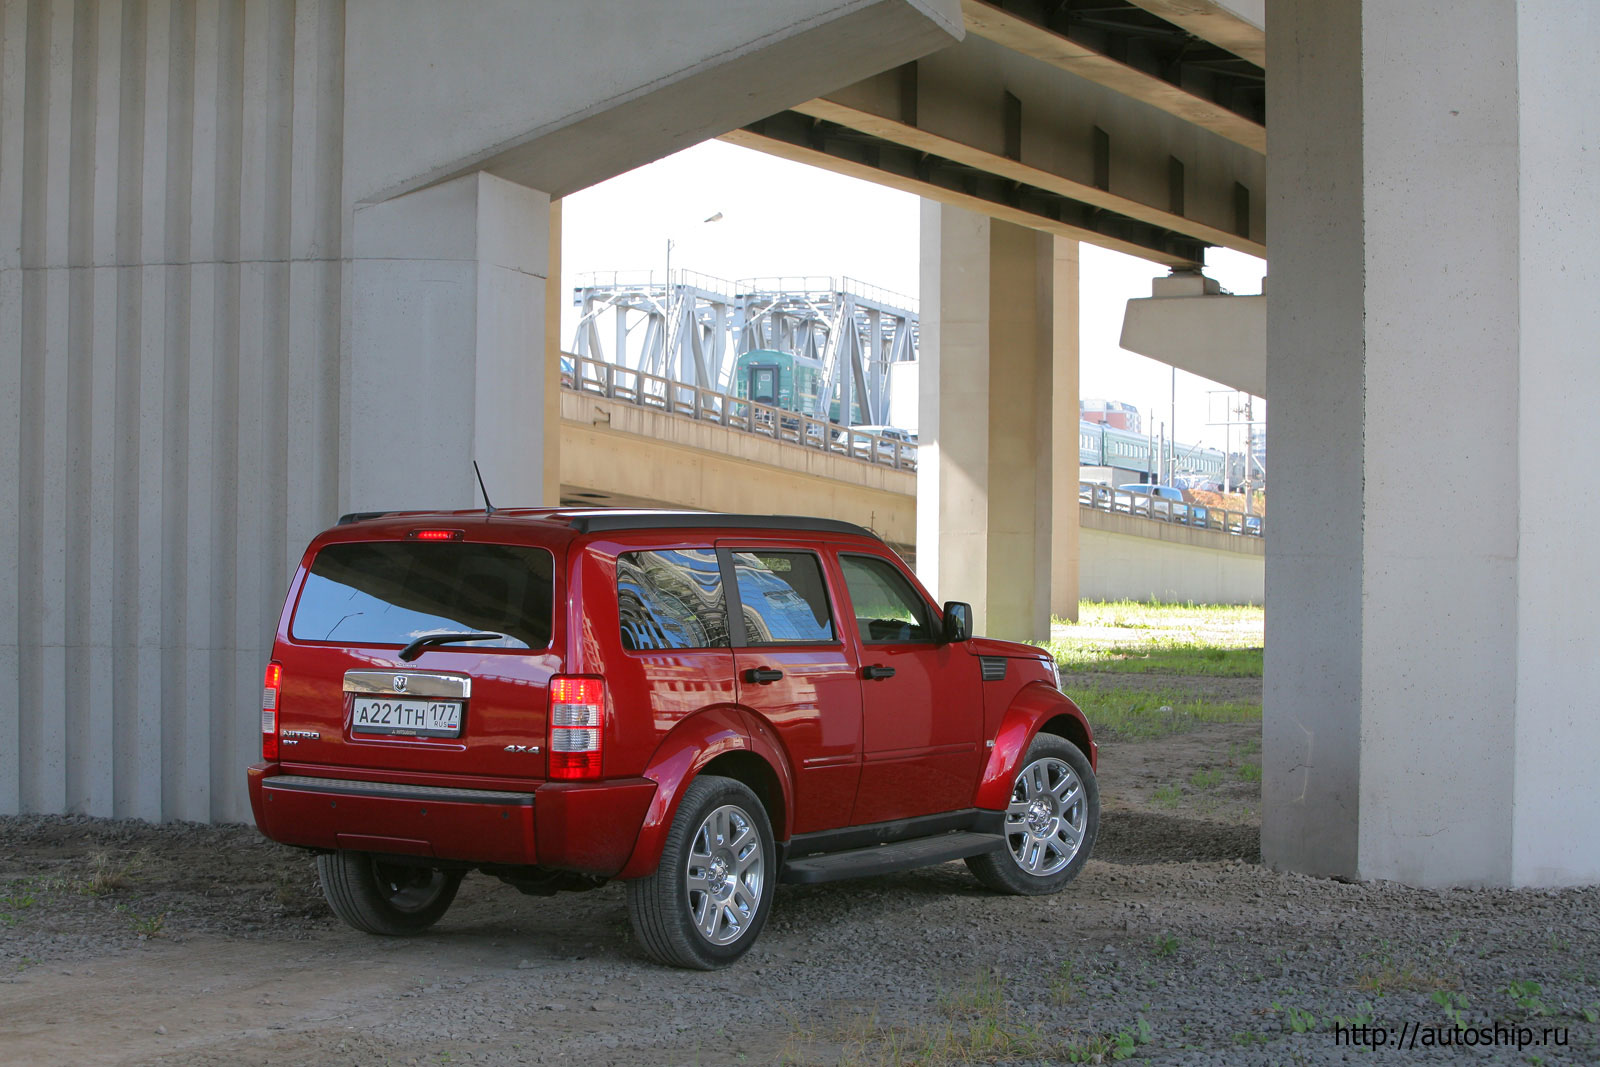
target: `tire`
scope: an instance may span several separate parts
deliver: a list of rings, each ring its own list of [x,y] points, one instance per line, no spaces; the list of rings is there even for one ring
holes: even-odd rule
[[[385,863],[364,852],[341,851],[317,856],[317,866],[325,898],[333,912],[347,924],[366,933],[390,936],[414,935],[427,929],[440,919],[454,900],[465,872]]]
[[[1099,801],[1096,779],[1086,756],[1074,744],[1054,734],[1039,734],[1030,745],[1014,785],[1005,820],[1006,849],[966,859],[967,864],[978,880],[993,891],[1018,895],[1048,895],[1059,891],[1077,876],[1089,858],[1098,831]]]
[[[685,792],[672,823],[656,872],[627,884],[627,901],[633,932],[646,954],[658,962],[683,968],[709,970],[728,965],[743,956],[757,940],[767,918],[778,877],[776,848],[766,811],[752,790],[736,780],[708,775],[694,780]]]

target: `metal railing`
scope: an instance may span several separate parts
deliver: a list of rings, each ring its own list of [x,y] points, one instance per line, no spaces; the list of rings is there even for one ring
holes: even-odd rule
[[[562,381],[563,388],[648,408],[862,461],[908,471],[916,470],[916,445],[833,424],[827,420],[747,400],[603,361],[564,354]]]
[[[1145,492],[1130,491],[1096,483],[1080,482],[1080,505],[1107,512],[1134,515],[1168,523],[1244,536],[1263,537],[1265,530],[1265,516],[1215,508],[1199,504],[1176,501]]]

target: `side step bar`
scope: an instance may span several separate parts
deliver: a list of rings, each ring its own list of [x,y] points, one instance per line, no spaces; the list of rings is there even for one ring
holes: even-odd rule
[[[813,884],[853,878],[875,876],[939,863],[1000,850],[1007,846],[1004,835],[969,832],[950,833],[792,860],[783,865],[781,882],[796,884]]]

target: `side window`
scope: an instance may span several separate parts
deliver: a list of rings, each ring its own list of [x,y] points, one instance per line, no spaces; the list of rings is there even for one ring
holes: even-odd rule
[[[861,641],[865,644],[910,643],[927,643],[933,641],[933,629],[926,604],[900,572],[892,563],[877,557],[841,554],[840,563],[851,600]]]
[[[729,647],[727,615],[716,551],[708,549],[630,552],[619,554],[617,566],[618,604],[623,649],[636,650]]]
[[[753,645],[784,643],[828,643],[836,640],[819,559],[808,552],[735,551],[730,553],[743,612],[746,644]]]

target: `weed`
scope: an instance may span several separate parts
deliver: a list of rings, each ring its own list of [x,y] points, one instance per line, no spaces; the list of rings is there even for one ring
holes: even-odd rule
[[[1247,1047],[1254,1044],[1266,1044],[1270,1038],[1265,1034],[1252,1031],[1235,1032],[1232,1036],[1232,1041],[1236,1044]]]
[[[1059,965],[1050,985],[1052,1002],[1059,1006],[1067,1004],[1076,999],[1080,990],[1073,961],[1064,959]]]
[[[1236,776],[1240,781],[1258,783],[1262,781],[1262,768],[1260,764],[1255,762],[1246,762],[1239,765],[1236,770]]]
[[[131,913],[130,924],[134,932],[141,938],[153,938],[160,935],[164,927],[166,913],[142,917]]]
[[[1190,785],[1196,789],[1209,789],[1221,784],[1224,776],[1221,769],[1207,767],[1193,773],[1189,778]]]
[[[976,1015],[981,1016],[993,1016],[999,1014],[1003,1008],[1007,979],[988,972],[979,972],[967,986],[947,996],[941,995],[938,1002],[941,1011],[952,1018]]]
[[[1465,1028],[1467,1021],[1466,1011],[1470,1005],[1464,994],[1454,993],[1447,990],[1438,990],[1431,994],[1430,999],[1441,1008],[1443,1013],[1457,1030]]]
[[[1163,786],[1154,791],[1153,798],[1157,804],[1169,808],[1176,808],[1182,798],[1182,792],[1177,786]]]
[[[1542,987],[1538,982],[1527,980],[1509,982],[1505,991],[1519,1008],[1528,1016],[1545,1016],[1551,1013],[1541,997]]]
[[[1286,1014],[1288,1024],[1293,1033],[1300,1034],[1311,1032],[1317,1028],[1317,1017],[1308,1010],[1291,1005],[1285,1008],[1280,1002],[1274,1001],[1271,1005],[1272,1012],[1282,1012]]]
[[[1580,1016],[1586,1021],[1592,1024],[1600,1023],[1600,1002],[1580,1008],[1579,1012]]]
[[[35,904],[35,896],[31,893],[16,891],[0,897],[0,926],[14,926],[20,919],[20,915],[15,913],[26,910]]]
[[[1334,1027],[1347,1029],[1370,1026],[1375,1017],[1372,1006],[1369,1002],[1364,1002],[1356,1015],[1349,1017],[1338,1015],[1332,1017],[1328,1020]]]
[[[1567,941],[1554,931],[1552,931],[1548,934],[1547,941],[1547,945],[1552,952],[1558,952],[1565,953],[1570,951],[1570,947]]]
[[[1175,954],[1179,946],[1179,941],[1176,937],[1164,932],[1153,939],[1152,950],[1154,955],[1158,957],[1169,957]]]
[[[114,860],[106,853],[101,852],[91,856],[91,874],[82,891],[94,895],[102,895],[128,888],[134,874],[142,864],[144,857],[142,852],[120,861]]]
[[[1403,961],[1397,964],[1384,954],[1377,963],[1369,967],[1359,976],[1357,984],[1362,990],[1381,995],[1395,991],[1427,992],[1454,988],[1459,983],[1449,976],[1420,968],[1413,961]]]

